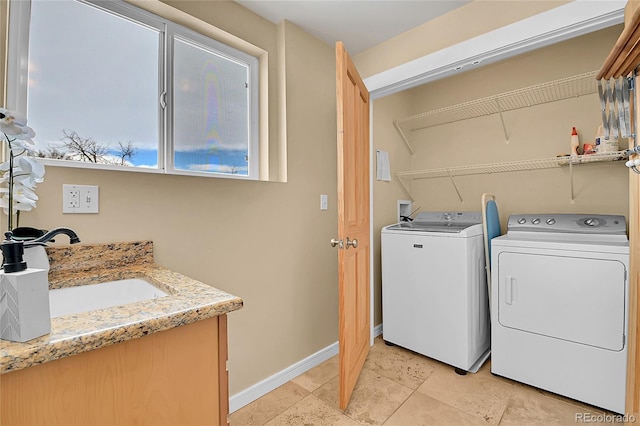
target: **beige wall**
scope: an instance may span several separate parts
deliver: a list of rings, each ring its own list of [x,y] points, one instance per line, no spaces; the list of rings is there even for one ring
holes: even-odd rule
[[[412,166],[411,156],[405,144],[401,140],[393,122],[396,118],[413,114],[412,107],[412,97],[410,91],[405,91],[373,101],[373,143],[374,149],[381,149],[388,152],[392,175],[399,171],[410,170]],[[374,304],[374,324],[382,324],[381,276],[380,235],[381,228],[397,221],[397,200],[410,200],[401,187],[394,181],[389,182],[374,180],[372,184],[373,188],[373,250],[374,284],[373,294]]]
[[[289,23],[284,23],[281,32],[284,36],[287,93],[288,183],[264,182],[48,167],[44,183],[37,188],[40,199],[36,210],[23,216],[22,224],[49,229],[60,225],[74,228],[84,242],[138,240],[154,240],[156,263],[242,297],[245,303],[244,308],[229,315],[230,394],[235,394],[337,341],[337,251],[327,243],[337,233],[335,63],[333,47],[319,41]],[[277,65],[277,27],[233,3],[220,2],[180,1],[171,4],[232,32],[238,27],[238,35],[269,51],[270,61]],[[100,213],[96,215],[61,214],[61,196],[63,183],[99,185],[100,189]],[[270,84],[274,117],[278,91],[275,67]],[[319,211],[319,194],[329,194],[329,211]]]
[[[435,19],[373,47],[355,56],[354,62],[358,69],[361,76],[365,78],[479,35],[557,7],[570,1],[513,0],[509,1],[499,0],[474,0],[467,4]]]

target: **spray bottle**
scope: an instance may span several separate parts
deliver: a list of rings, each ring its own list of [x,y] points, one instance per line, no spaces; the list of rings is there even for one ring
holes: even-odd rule
[[[572,130],[570,142],[570,153],[571,157],[577,157],[579,154],[579,139],[576,128],[574,127],[573,126]]]

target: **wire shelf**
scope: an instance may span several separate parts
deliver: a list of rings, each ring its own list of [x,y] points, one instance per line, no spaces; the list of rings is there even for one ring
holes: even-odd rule
[[[585,155],[581,155],[574,159],[567,156],[550,158],[526,160],[496,163],[460,166],[402,172],[397,172],[396,175],[400,178],[423,179],[427,178],[450,177],[484,174],[537,170],[538,169],[547,169],[572,165],[576,166],[584,164],[618,161],[626,158],[626,151],[615,151],[617,152]]]
[[[599,71],[593,71],[507,92],[438,109],[425,112],[397,120],[397,124],[406,129],[413,131],[448,123],[479,117],[556,101],[591,94],[597,92],[597,84],[595,78]]]

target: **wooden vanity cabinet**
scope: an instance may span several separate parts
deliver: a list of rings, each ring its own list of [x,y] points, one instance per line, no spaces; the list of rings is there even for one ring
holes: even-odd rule
[[[151,425],[226,425],[228,413],[227,336],[226,314],[178,327],[16,371],[0,375],[0,424],[4,426],[15,425]]]

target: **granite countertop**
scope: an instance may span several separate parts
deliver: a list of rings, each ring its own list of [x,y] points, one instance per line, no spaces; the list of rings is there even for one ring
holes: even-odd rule
[[[7,373],[117,343],[224,314],[240,309],[243,304],[242,299],[203,283],[156,265],[153,260],[153,243],[149,241],[137,242],[98,244],[82,244],[46,247],[51,267],[49,274],[50,289],[60,288],[130,278],[142,278],[169,294],[165,297],[133,303],[126,305],[52,318],[50,334],[22,343],[0,340],[0,374]]]

